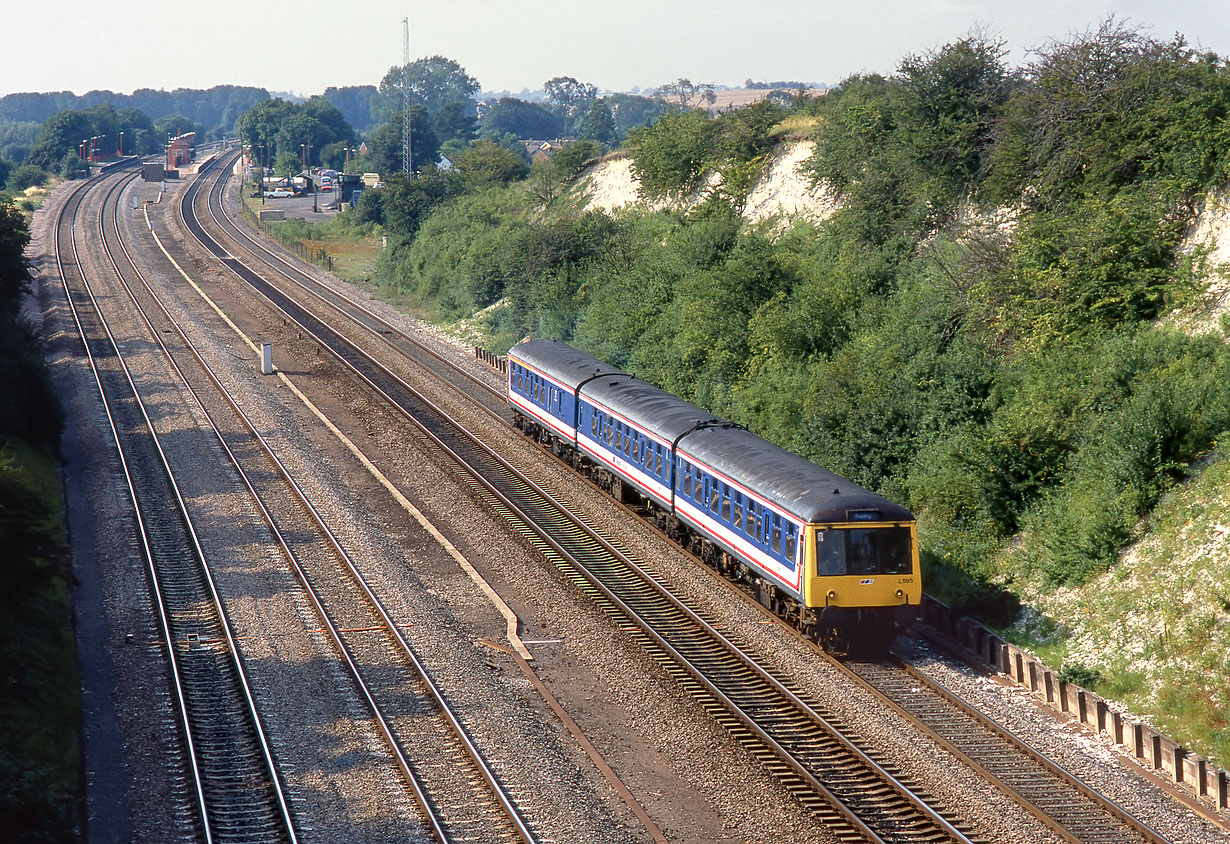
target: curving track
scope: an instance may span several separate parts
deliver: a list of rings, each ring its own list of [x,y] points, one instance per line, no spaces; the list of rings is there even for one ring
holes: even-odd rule
[[[130,177],[98,176],[77,188],[61,210],[56,223],[57,265],[74,319],[85,347],[125,474],[161,624],[180,721],[200,831],[204,841],[297,841],[296,832],[231,630],[179,488],[130,371],[93,294],[76,240],[85,201],[96,189],[107,188],[103,202],[108,204]]]
[[[484,497],[523,533],[549,548],[603,594],[604,603],[640,625],[664,659],[681,667],[698,695],[712,712],[726,712],[726,724],[760,758],[773,761],[774,771],[844,839],[879,841],[970,841],[969,837],[913,792],[909,786],[842,735],[842,731],[655,584],[652,579],[572,517],[556,501],[463,430],[462,426],[367,354],[350,343],[324,321],[233,257],[192,218],[193,194],[187,194],[181,204],[191,232],[215,255],[402,412],[468,473]]]
[[[532,831],[465,730],[458,717],[401,632],[398,625],[302,489],[167,308],[124,247],[114,215],[105,242],[115,272],[153,340],[161,350],[204,415],[297,578],[367,708],[423,814],[427,830],[436,841],[536,841]],[[164,334],[178,337],[183,367],[163,341]],[[485,790],[472,787],[476,781],[487,785]]]
[[[651,573],[634,571],[636,566],[573,520],[541,490],[459,431],[458,425],[399,380],[373,357],[345,340],[330,324],[339,320],[347,332],[359,330],[380,338],[399,355],[413,355],[418,364],[444,370],[441,378],[494,416],[507,417],[503,395],[417,344],[360,303],[318,283],[285,262],[262,253],[261,258],[319,305],[297,301],[227,252],[194,218],[195,188],[181,205],[186,222],[206,247],[424,429],[474,474],[476,489],[520,531],[551,556],[609,611],[643,626],[642,640],[755,753],[779,770],[788,787],[822,814],[843,815],[843,789],[861,791],[866,785],[845,782],[841,773],[826,765],[821,756],[807,757],[814,748],[811,738],[799,739],[802,723],[823,723],[823,715],[797,698],[786,684],[772,678],[748,681],[748,674],[763,673],[732,645],[703,630],[705,623],[669,596],[661,596]],[[1037,814],[1058,835],[1072,842],[1129,841],[1161,842],[1163,838],[1047,760],[1042,759],[921,675],[907,675],[904,667],[863,665],[846,668],[864,673],[871,689],[1008,795]],[[236,249],[262,251],[262,247],[221,213],[221,179],[214,180],[207,197],[214,228],[225,232]],[[898,830],[869,828],[857,834],[893,836]],[[874,819],[878,808],[852,810]]]

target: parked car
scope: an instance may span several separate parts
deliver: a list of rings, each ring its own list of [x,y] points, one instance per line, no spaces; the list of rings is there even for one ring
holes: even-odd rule
[[[268,198],[282,198],[291,197],[295,195],[294,191],[286,188],[276,188],[276,189],[265,191],[264,195]]]

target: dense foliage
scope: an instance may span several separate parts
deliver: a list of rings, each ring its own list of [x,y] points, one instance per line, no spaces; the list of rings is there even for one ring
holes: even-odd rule
[[[0,826],[13,841],[53,842],[74,840],[75,815],[72,801],[77,787],[75,731],[65,726],[76,722],[76,689],[64,572],[59,564],[58,498],[54,488],[53,458],[62,424],[61,411],[51,389],[31,331],[18,319],[19,302],[30,281],[22,252],[30,239],[24,218],[13,206],[0,202],[0,361],[0,496],[0,604],[0,684],[6,691],[0,699]]]
[[[355,145],[355,133],[339,109],[322,97],[314,97],[300,105],[277,98],[264,100],[254,106],[239,117],[234,128],[244,146],[251,148],[271,164],[284,153],[300,163],[306,152],[309,165],[334,158],[343,147]]]
[[[1026,68],[1007,68],[1003,45],[976,34],[904,61],[893,76],[854,76],[826,94],[718,113],[674,109],[629,136],[628,146],[645,195],[679,201],[707,185],[688,211],[577,212],[537,170],[524,184],[471,185],[433,208],[383,256],[383,281],[448,320],[478,313],[495,345],[532,335],[569,339],[918,511],[930,581],[941,594],[989,614],[1012,606],[999,587],[1027,581],[1041,587],[1079,583],[1110,566],[1158,500],[1230,427],[1230,358],[1221,337],[1192,338],[1155,322],[1169,308],[1194,301],[1200,256],[1180,253],[1181,237],[1203,191],[1227,180],[1229,70],[1222,58],[1193,51],[1180,39],[1159,41],[1110,21],[1097,30],[1048,47]],[[825,224],[750,227],[738,213],[791,111],[816,126],[810,168],[841,205]],[[593,91],[562,78],[555,105],[573,110]]]
[[[41,124],[53,114],[63,111],[85,111],[98,106],[109,104],[118,111],[133,109],[143,112],[152,120],[177,113],[204,127],[206,132],[216,136],[231,131],[237,118],[255,103],[270,98],[266,89],[224,85],[206,89],[176,89],[172,91],[139,89],[128,95],[107,91],[92,91],[79,96],[70,92],[36,93],[15,93],[0,97],[0,122],[35,122]]]

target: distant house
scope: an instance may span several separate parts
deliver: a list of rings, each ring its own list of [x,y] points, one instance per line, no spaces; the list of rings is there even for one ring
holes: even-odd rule
[[[526,153],[532,162],[539,162],[548,160],[558,151],[573,143],[575,139],[540,140],[525,140]]]

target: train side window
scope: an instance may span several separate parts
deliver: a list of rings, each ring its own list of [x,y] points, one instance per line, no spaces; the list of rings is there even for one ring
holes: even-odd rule
[[[662,452],[662,448],[660,444],[655,443],[653,447],[654,455],[654,474],[661,478],[662,475],[663,461]]]
[[[733,510],[733,527],[737,530],[742,531],[744,523],[744,506],[741,494],[736,493],[734,497]]]
[[[787,522],[785,536],[785,544],[783,551],[785,558],[793,566],[796,561],[797,531],[795,525]]]
[[[719,484],[711,479],[710,482],[709,509],[716,516],[719,512],[720,495]]]
[[[622,431],[621,426],[617,423],[615,427],[614,441],[615,449],[620,451],[622,448]]]
[[[690,466],[685,466],[683,472],[683,489],[684,495],[690,498],[692,495],[692,486],[693,480]]]
[[[630,457],[632,454],[633,437],[634,435],[630,428],[625,434],[624,448],[623,448],[625,455]]]
[[[780,521],[780,517],[774,514],[772,518],[771,543],[771,548],[774,553],[778,554],[782,554],[781,538],[782,540],[782,533]]]
[[[707,477],[697,468],[697,481],[694,489],[696,502],[704,507],[706,503],[705,486],[709,481]]]
[[[605,434],[606,443],[609,445],[613,442],[615,431],[615,425],[610,419],[606,419],[605,422],[606,427]]]
[[[591,435],[596,438],[598,434],[599,422],[599,416],[597,412],[591,410]]]
[[[756,539],[759,544],[763,544],[765,535],[764,514],[758,509],[756,515]]]
[[[724,522],[731,522],[731,503],[729,491],[725,491],[722,498],[722,508],[721,517]]]

